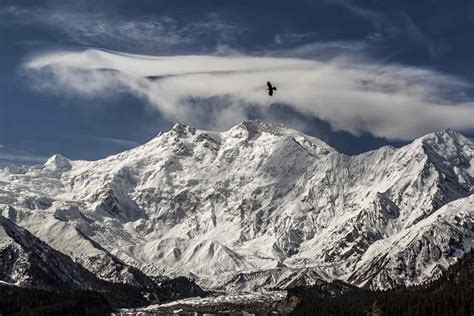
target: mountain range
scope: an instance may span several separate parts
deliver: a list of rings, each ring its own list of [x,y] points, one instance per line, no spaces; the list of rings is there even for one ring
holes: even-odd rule
[[[2,281],[23,286],[95,288],[104,281],[147,287],[165,278],[184,276],[192,278],[204,288],[231,291],[249,291],[321,284],[337,280],[374,290],[416,285],[435,279],[474,246],[474,141],[452,130],[428,134],[401,148],[385,147],[355,156],[343,155],[318,139],[279,125],[256,121],[246,121],[224,132],[205,131],[179,124],[140,147],[96,161],[73,161],[56,154],[43,164],[29,167],[12,166],[0,169],[0,275]]]

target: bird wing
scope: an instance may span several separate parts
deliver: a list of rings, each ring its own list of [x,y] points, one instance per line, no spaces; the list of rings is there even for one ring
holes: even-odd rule
[[[270,83],[268,80],[267,85],[270,90],[272,90],[272,88],[273,88],[271,83]]]
[[[273,94],[273,89],[269,89],[268,92],[271,97]]]

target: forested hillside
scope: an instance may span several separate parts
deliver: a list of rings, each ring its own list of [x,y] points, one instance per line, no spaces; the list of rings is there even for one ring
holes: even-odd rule
[[[452,266],[438,279],[421,286],[402,288],[386,291],[373,291],[349,286],[338,281],[330,283],[323,287],[303,288],[294,288],[289,291],[289,296],[296,295],[301,301],[291,315],[470,315],[474,314],[474,254],[470,252]]]

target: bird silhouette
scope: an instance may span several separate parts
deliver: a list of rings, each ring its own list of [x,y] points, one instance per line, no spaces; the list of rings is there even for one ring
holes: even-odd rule
[[[276,87],[272,86],[272,85],[268,80],[267,85],[268,94],[271,96],[273,95],[273,91],[276,91],[277,89]]]

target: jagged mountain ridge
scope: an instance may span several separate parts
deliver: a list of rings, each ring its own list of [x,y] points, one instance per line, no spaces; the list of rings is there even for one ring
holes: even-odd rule
[[[225,132],[209,132],[178,124],[169,132],[159,135],[143,146],[95,162],[71,161],[59,155],[53,156],[45,165],[28,168],[5,169],[1,175],[2,187],[0,203],[4,205],[3,215],[29,230],[55,248],[75,258],[91,271],[99,275],[107,264],[90,264],[92,258],[115,258],[150,275],[190,275],[209,286],[219,286],[236,274],[287,267],[291,269],[318,268],[323,280],[340,279],[376,288],[418,283],[437,275],[473,244],[473,219],[472,194],[474,190],[473,141],[451,130],[425,136],[400,149],[386,147],[356,156],[344,156],[321,141],[290,129],[258,121],[247,121]],[[406,276],[399,278],[396,268],[400,261],[417,262],[406,266]],[[382,243],[391,249],[382,259],[378,251]],[[426,229],[424,236],[417,235],[414,226]],[[104,279],[122,280],[120,276],[104,275]],[[401,250],[398,245],[403,238],[410,238]],[[445,227],[454,227],[450,231],[446,234]],[[420,241],[422,247],[412,247]],[[439,239],[427,237],[442,235]]]
[[[53,249],[23,228],[19,227],[4,217],[0,215],[0,261],[1,265],[0,277],[2,281],[9,283],[14,283],[21,286],[26,286],[46,288],[68,288],[101,289],[105,287],[103,282],[94,275],[79,264],[75,263],[67,256]]]

